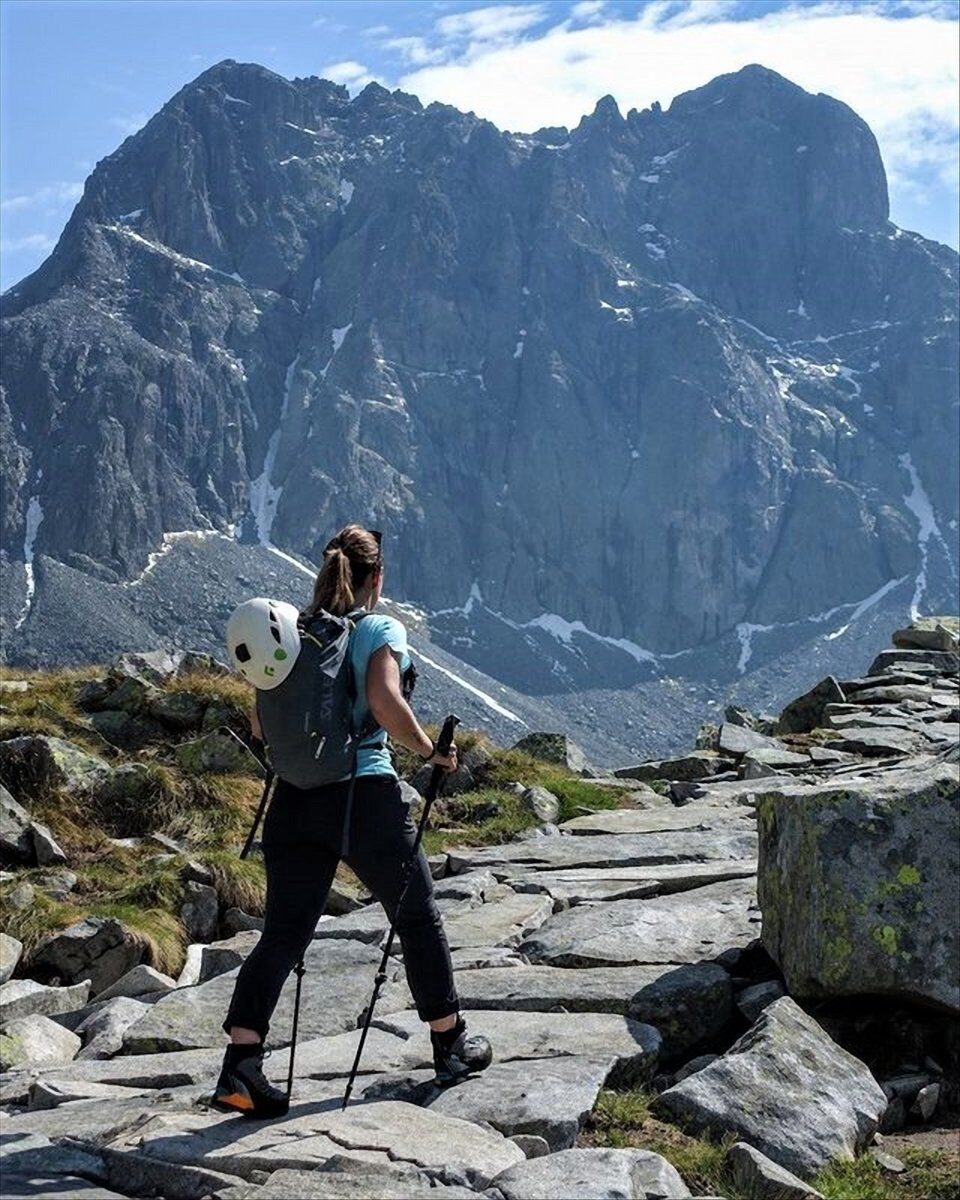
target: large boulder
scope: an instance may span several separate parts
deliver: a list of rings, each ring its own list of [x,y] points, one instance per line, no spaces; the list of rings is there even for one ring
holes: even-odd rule
[[[894,646],[902,648],[914,648],[947,651],[956,651],[960,642],[960,622],[957,617],[939,616],[914,619],[909,627],[894,632],[892,639]]]
[[[109,987],[139,962],[142,954],[141,942],[119,921],[111,917],[89,917],[58,933],[47,936],[38,945],[31,958],[31,970],[42,979],[57,979],[68,984],[90,979],[94,994]]]
[[[557,733],[536,731],[526,735],[514,744],[512,748],[529,754],[533,757],[543,761],[561,766],[578,773],[586,769],[587,761],[583,750],[564,733]]]
[[[215,887],[189,880],[184,885],[183,901],[180,910],[180,917],[188,936],[190,942],[203,943],[212,941],[217,935],[219,915],[219,905],[218,894]]]
[[[851,1160],[868,1144],[888,1103],[883,1091],[865,1065],[835,1044],[818,1023],[786,996],[765,1009],[753,1027],[717,1060],[661,1093],[655,1107],[694,1132],[722,1136],[733,1131],[779,1165],[806,1179],[835,1159]]]
[[[45,1065],[71,1062],[81,1047],[81,1038],[47,1016],[39,1014],[33,1014],[6,1021],[0,1034],[0,1069],[7,1070],[22,1063]]]
[[[713,750],[698,750],[677,758],[648,761],[614,770],[614,777],[621,779],[630,779],[648,782],[659,780],[693,780],[704,779],[726,770],[729,764]]]
[[[4,1021],[10,1021],[22,1016],[34,1014],[53,1016],[77,1010],[86,1005],[90,992],[90,985],[88,981],[65,987],[48,986],[31,979],[12,979],[0,986],[0,1012]]]
[[[792,701],[783,709],[776,723],[776,733],[801,733],[808,732],[822,724],[826,705],[845,702],[844,692],[837,680],[831,674],[803,694]]]
[[[23,736],[0,742],[0,772],[6,785],[22,797],[40,795],[62,789],[74,796],[88,793],[108,776],[111,768],[106,762],[57,737],[47,736]]]
[[[34,851],[30,814],[13,797],[4,786],[0,783],[0,856],[5,860],[22,863],[32,862]]]
[[[492,1185],[508,1200],[555,1200],[559,1197],[575,1200],[671,1200],[689,1197],[691,1193],[674,1167],[660,1155],[645,1150],[598,1148],[578,1148],[565,1150],[519,1164],[495,1177]]]
[[[21,942],[5,933],[0,932],[0,984],[6,983],[12,976],[21,958],[23,947]]]
[[[759,798],[759,898],[763,914],[763,943],[783,972],[790,994],[817,998],[855,994],[880,994],[929,1002],[960,1014],[960,899],[957,882],[960,865],[960,772],[955,764],[927,758],[896,766],[872,777],[836,779],[811,786],[782,787]]]
[[[181,769],[192,774],[211,773],[247,773],[257,764],[251,750],[237,737],[225,729],[216,729],[195,740],[182,743],[174,749],[174,758]]]

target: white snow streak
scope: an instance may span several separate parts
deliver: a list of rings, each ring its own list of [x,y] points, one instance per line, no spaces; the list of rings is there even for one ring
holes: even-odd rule
[[[737,665],[738,672],[743,675],[752,653],[752,635],[757,632],[764,632],[774,629],[776,625],[765,625],[742,622],[736,626],[736,632],[741,646],[741,650]]]
[[[938,540],[952,566],[952,557],[937,523],[935,513],[929,497],[920,479],[910,453],[906,452],[898,456],[898,462],[908,472],[911,483],[911,491],[903,497],[905,504],[916,517],[918,522],[917,542],[921,560],[911,604],[911,619],[916,620],[919,615],[919,604],[927,589],[928,544],[932,535]]]
[[[25,522],[24,555],[24,564],[26,584],[26,595],[23,609],[13,628],[18,630],[27,619],[31,611],[35,592],[35,579],[33,565],[35,544],[38,530],[43,519],[42,507],[38,496],[34,495],[30,498],[27,509]],[[42,475],[42,470],[38,475],[38,483]]]
[[[352,322],[343,327],[335,328],[332,331],[333,349],[329,359],[319,373],[321,378],[325,378],[328,370],[344,341],[352,326]]]
[[[271,477],[279,446],[283,422],[287,412],[292,384],[299,359],[299,354],[287,368],[281,407],[277,425],[270,438],[264,460],[263,470],[260,476],[250,483],[250,509],[255,521],[259,543],[264,546],[272,547],[271,535],[277,507],[282,491],[282,486],[273,486]]]
[[[876,603],[893,588],[902,582],[902,577],[889,580],[873,593],[857,604],[847,621],[843,626],[825,636],[825,640],[832,640],[842,635],[856,619]]]
[[[510,720],[523,725],[527,724],[519,716],[501,705],[488,694],[430,658],[420,650],[415,650],[412,646],[408,646],[410,653],[415,655],[428,665],[446,676],[481,700],[494,711]]]
[[[340,183],[339,192],[340,197],[345,205],[349,205],[355,190],[355,185],[350,181],[346,179],[342,179]]]

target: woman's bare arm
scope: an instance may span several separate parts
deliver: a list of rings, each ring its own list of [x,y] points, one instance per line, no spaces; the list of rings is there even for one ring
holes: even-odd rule
[[[367,666],[366,681],[366,694],[367,704],[373,716],[394,741],[423,757],[429,753],[433,744],[402,695],[400,670],[395,656],[389,646],[383,646],[372,655]],[[435,754],[426,761],[444,766],[451,770],[456,770],[456,749],[455,744],[448,755]]]

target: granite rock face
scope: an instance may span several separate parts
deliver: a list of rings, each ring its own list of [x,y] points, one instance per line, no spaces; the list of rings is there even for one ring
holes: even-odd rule
[[[816,1021],[786,996],[768,1007],[749,1031],[720,1058],[662,1093],[657,1102],[661,1110],[695,1131],[711,1131],[719,1135],[732,1130],[779,1165],[803,1177],[810,1177],[834,1158],[851,1159],[865,1147],[876,1130],[887,1103],[883,1090],[863,1064],[834,1043]]]
[[[955,764],[927,757],[887,770],[881,779],[833,779],[818,785],[783,786],[760,798],[759,900],[763,911],[763,945],[782,968],[790,994],[813,998],[858,994],[883,994],[937,1005],[960,1014],[960,900],[956,884],[960,870],[960,774]]]
[[[927,589],[937,595],[950,585],[958,509],[956,252],[890,223],[885,176],[874,135],[849,107],[754,64],[651,108],[622,115],[608,96],[574,129],[513,136],[458,110],[371,84],[356,97],[320,78],[285,79],[257,65],[223,61],[187,85],[94,170],[57,247],[42,267],[3,296],[2,465],[5,494],[2,541],[19,605],[9,653],[44,653],[41,600],[68,568],[103,584],[133,579],[186,532],[270,542],[315,561],[333,526],[359,513],[389,534],[394,595],[450,612],[436,626],[449,643],[467,624],[498,615],[500,636],[554,612],[565,621],[529,632],[591,644],[589,631],[663,654],[858,601],[921,567],[917,514],[929,500],[938,536],[923,537]],[[604,642],[610,673],[637,678],[638,659]],[[504,683],[529,667],[522,653],[503,657]],[[179,613],[156,608],[140,614],[169,632]],[[577,682],[576,655],[568,654],[557,678]]]

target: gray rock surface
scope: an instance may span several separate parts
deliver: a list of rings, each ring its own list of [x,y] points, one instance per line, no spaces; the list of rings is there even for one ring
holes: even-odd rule
[[[354,1027],[369,998],[374,971],[381,955],[375,948],[357,942],[314,939],[305,956],[307,973],[302,995],[299,1038],[339,1032]],[[223,1042],[222,1022],[233,991],[236,971],[231,971],[194,987],[180,988],[164,997],[126,1031],[124,1038],[125,1053],[143,1053],[220,1046]],[[272,1021],[269,1045],[284,1045],[289,1040],[296,978],[291,974],[284,988]],[[380,1015],[406,1006],[410,998],[405,983],[388,981],[377,1004]],[[322,981],[320,986],[311,986],[311,980]],[[394,970],[395,980],[402,968]]]
[[[641,1150],[584,1148],[563,1150],[548,1157],[515,1166],[497,1176],[493,1184],[507,1200],[556,1200],[561,1196],[574,1200],[679,1200],[692,1195],[678,1173],[662,1156]]]
[[[80,1037],[53,1021],[50,1017],[35,1013],[10,1020],[5,1020],[0,1035],[0,1069],[7,1070],[14,1066],[29,1063],[41,1065],[70,1062],[81,1048]]]
[[[462,1012],[471,1034],[486,1036],[494,1047],[497,1064],[514,1061],[576,1056],[610,1059],[612,1063],[608,1073],[612,1084],[628,1086],[640,1084],[652,1076],[657,1063],[661,1042],[659,1033],[653,1026],[613,1013],[587,1012],[550,1012],[512,1011],[507,1018],[501,1011],[473,1010],[464,1005]],[[416,1013],[407,1011],[376,1019],[381,1030],[397,1034],[406,1041],[400,1056],[394,1046],[385,1047],[389,1056],[381,1062],[372,1057],[370,1070],[416,1069],[430,1065],[430,1046]],[[346,1040],[353,1035],[340,1035]]]
[[[512,748],[527,753],[540,760],[565,767],[575,772],[582,772],[587,765],[586,757],[582,749],[564,732],[554,733],[537,731],[526,735],[516,742]]]
[[[556,822],[559,816],[560,810],[559,802],[556,796],[545,788],[537,785],[524,790],[521,797],[522,803],[540,822]]]
[[[543,1137],[553,1151],[571,1148],[613,1066],[612,1058],[575,1055],[509,1063],[496,1062],[483,1072],[452,1088],[437,1092],[429,1101],[430,1110],[474,1122],[486,1122],[506,1135],[526,1133]]]
[[[887,1102],[882,1090],[864,1065],[834,1043],[816,1022],[786,996],[766,1008],[752,1028],[715,1062],[660,1094],[657,1108],[696,1132],[710,1132],[720,1135],[732,1130],[788,1171],[807,1179],[833,1159],[853,1159],[871,1140]]]
[[[131,997],[117,996],[93,1007],[93,1011],[75,1027],[75,1032],[82,1038],[83,1046],[78,1055],[79,1060],[94,1060],[108,1058],[120,1051],[123,1044],[123,1036],[127,1029],[147,1011],[147,1005],[142,1001]]]
[[[685,830],[635,835],[620,834],[542,838],[495,846],[455,848],[447,855],[453,873],[515,864],[534,870],[553,870],[562,868],[649,865],[662,863],[709,862],[751,859],[756,855],[756,833],[735,827],[718,829],[707,839],[698,831]]]
[[[955,764],[928,759],[912,761],[874,778],[831,780],[809,787],[780,788],[761,799],[759,813],[761,836],[759,883],[764,945],[780,966],[792,995],[817,997],[870,993],[925,1000],[960,1013],[960,949],[954,933],[960,924],[960,904],[956,884],[960,863],[960,778]]]
[[[4,933],[0,932],[0,985],[4,984],[11,978],[19,963],[21,958],[23,947],[19,940]]]
[[[736,997],[736,1006],[745,1019],[752,1024],[763,1010],[776,1000],[785,995],[782,984],[776,979],[745,987]]]
[[[16,801],[8,790],[0,783],[0,852],[7,861],[26,863],[31,861],[33,853],[30,816],[26,809]]]
[[[6,1022],[20,1017],[35,1014],[53,1016],[73,1011],[82,1007],[87,1002],[91,988],[87,980],[73,986],[55,987],[39,983],[31,979],[12,979],[0,986],[0,1009]]]
[[[744,948],[760,934],[760,918],[752,880],[733,880],[668,896],[637,900],[610,901],[600,907],[580,906],[555,914],[520,946],[531,962],[559,967],[583,967],[640,964],[683,964],[710,960],[729,948]]]
[[[846,699],[844,691],[838,682],[832,675],[828,675],[807,692],[793,700],[783,709],[777,721],[776,728],[779,734],[808,732],[822,724],[825,707],[830,704],[843,703]]]
[[[216,889],[208,885],[188,880],[184,885],[184,897],[180,912],[180,917],[190,941],[196,943],[204,943],[212,941],[217,935],[219,915],[219,903]]]
[[[740,828],[749,831],[751,826],[739,826],[735,822],[752,820],[753,811],[747,806],[720,809],[689,804],[678,808],[633,809],[627,808],[600,811],[566,820],[560,827],[562,831],[579,835],[632,834],[714,829],[719,828]]]
[[[470,1188],[440,1184],[413,1168],[363,1162],[345,1155],[336,1155],[314,1170],[297,1170],[285,1169],[271,1172],[263,1184],[245,1183],[218,1192],[218,1200],[303,1200],[368,1200],[375,1190],[378,1200],[474,1200],[478,1193]]]
[[[60,932],[49,935],[39,942],[31,958],[31,970],[42,978],[48,978],[72,984],[88,979],[94,994],[106,988],[123,976],[141,959],[142,947],[138,939],[116,918],[88,917]]]
[[[147,964],[142,963],[137,965],[116,981],[96,995],[97,1002],[117,997],[135,997],[171,991],[177,985],[172,978],[156,970]]]
[[[745,1142],[739,1142],[731,1146],[728,1155],[728,1163],[737,1186],[744,1194],[759,1200],[823,1200],[822,1194]]]
[[[499,1133],[436,1111],[397,1101],[355,1104],[343,1112],[327,1105],[294,1107],[287,1118],[266,1124],[248,1122],[240,1126],[232,1118],[186,1113],[166,1122],[164,1127],[135,1134],[139,1145],[129,1145],[130,1152],[172,1163],[199,1165],[222,1172],[249,1175],[253,1170],[314,1169],[335,1155],[346,1154],[374,1164],[407,1164],[439,1174],[444,1171],[458,1171],[471,1181],[483,1186],[495,1175],[524,1159],[522,1150]]]
[[[556,906],[561,908],[583,903],[669,894],[732,879],[750,878],[756,874],[756,859],[742,861],[678,864],[663,864],[656,866],[571,868],[567,870],[526,872],[521,868],[502,872],[512,888],[521,891],[544,891],[552,897]]]
[[[663,1037],[662,1054],[674,1058],[698,1042],[718,1033],[731,1018],[732,996],[729,974],[721,967],[710,963],[682,966],[593,967],[588,969],[560,969],[544,966],[481,969],[461,973],[456,982],[464,1008],[553,1013],[591,1012],[620,1013],[657,1028]]]

